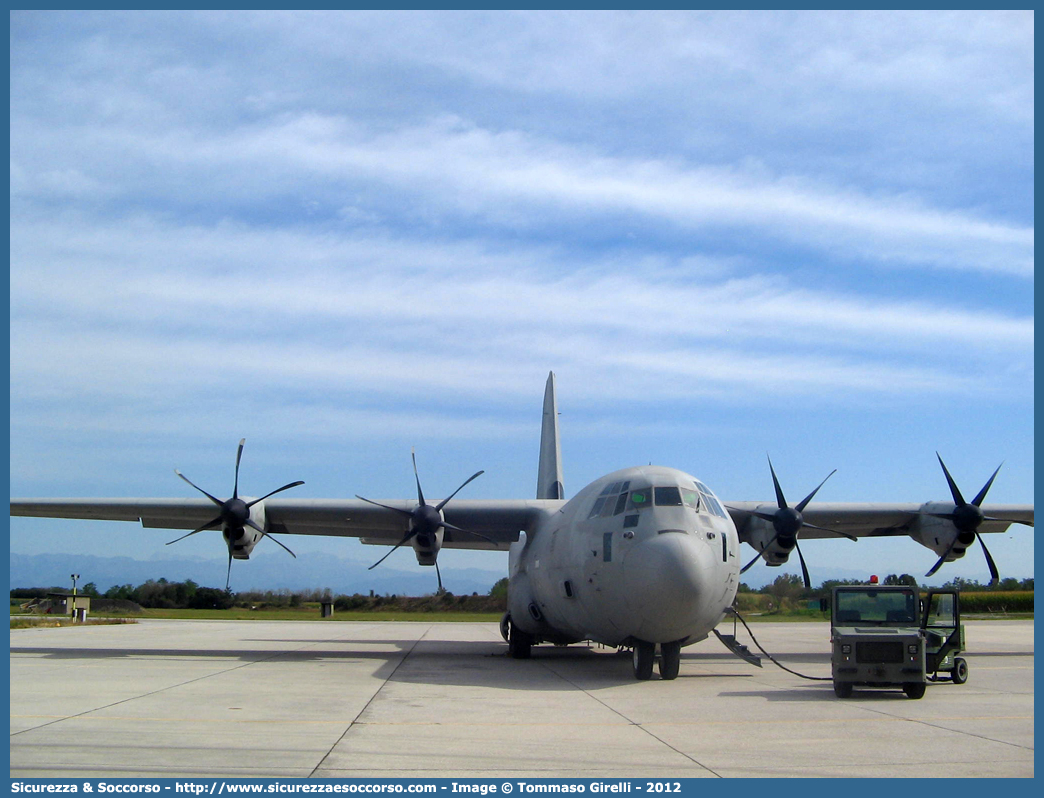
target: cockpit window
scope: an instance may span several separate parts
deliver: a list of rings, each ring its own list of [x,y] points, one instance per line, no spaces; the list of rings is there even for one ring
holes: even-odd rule
[[[702,498],[702,506],[711,513],[722,518],[727,518],[726,512],[718,500],[710,490],[702,483],[697,480],[694,483]]]
[[[618,498],[614,510],[613,515],[618,515],[623,513],[626,505],[627,495],[622,493]]]
[[[658,506],[681,506],[683,504],[679,488],[675,487],[655,487],[654,492],[655,504]]]
[[[640,510],[652,506],[652,500],[651,489],[646,488],[642,488],[631,491],[629,497],[626,508],[628,510]]]
[[[606,517],[622,513],[626,505],[630,481],[618,481],[607,485],[595,500],[587,518]]]
[[[714,495],[700,482],[695,482],[693,488],[674,486],[653,487],[645,486],[630,490],[631,481],[620,481],[607,485],[593,503],[588,518],[616,516],[626,511],[641,510],[651,506],[670,507],[679,507],[684,506],[721,517],[726,517],[724,509]]]

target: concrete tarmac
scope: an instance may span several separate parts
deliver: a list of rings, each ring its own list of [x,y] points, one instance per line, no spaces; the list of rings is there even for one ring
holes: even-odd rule
[[[629,656],[594,646],[536,647],[530,661],[511,660],[495,624],[343,622],[334,619],[314,622],[144,621],[131,625],[11,631],[11,776],[99,778],[189,777],[356,778],[395,777],[516,778],[865,777],[1030,777],[1034,776],[1033,621],[973,621],[966,623],[970,675],[967,684],[931,683],[923,700],[909,700],[899,691],[857,691],[848,701],[835,698],[830,681],[806,681],[766,662],[759,670],[734,657],[713,638],[683,650],[679,679],[634,681]],[[829,626],[823,623],[762,623],[751,626],[764,647],[790,668],[812,676],[829,676]]]

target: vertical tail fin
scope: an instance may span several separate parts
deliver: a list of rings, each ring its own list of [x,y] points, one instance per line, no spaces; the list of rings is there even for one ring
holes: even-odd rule
[[[555,389],[555,375],[551,371],[547,380],[543,404],[543,413],[538,470],[537,499],[564,499],[564,491],[559,440],[558,417]]]

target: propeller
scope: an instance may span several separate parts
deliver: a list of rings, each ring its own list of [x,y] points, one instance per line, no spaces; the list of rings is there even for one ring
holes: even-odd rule
[[[806,589],[811,589],[809,573],[798,543],[798,537],[801,529],[806,527],[828,532],[855,541],[855,537],[846,533],[812,524],[805,521],[802,514],[808,504],[825,483],[837,470],[832,471],[813,491],[794,507],[788,505],[769,456],[768,460],[776,494],[778,509],[772,513],[752,511],[759,518],[771,522],[775,530],[775,535],[763,549],[748,563],[741,570],[742,574],[753,566],[773,544],[779,541],[780,546],[788,552],[793,547],[797,552]]]
[[[1003,463],[997,468],[983,487],[971,502],[966,502],[941,457],[937,451],[937,457],[944,473],[955,505],[954,511],[947,513],[929,513],[934,517],[949,520],[958,531],[945,552],[925,576],[930,577],[939,569],[949,556],[959,541],[966,547],[977,539],[981,546],[991,574],[991,584],[995,584],[999,579],[999,572],[991,555],[978,529],[985,520],[1013,523],[1023,523],[1017,519],[1006,519],[985,516],[980,508]]]
[[[497,545],[495,541],[479,533],[462,529],[445,521],[441,514],[442,510],[454,496],[469,483],[485,472],[480,470],[467,479],[449,496],[436,505],[432,506],[426,503],[420,481],[416,461],[415,450],[411,449],[418,499],[418,505],[411,511],[379,503],[356,494],[356,497],[366,502],[392,511],[409,519],[409,527],[405,535],[395,546],[368,569],[372,571],[400,547],[415,538],[430,546],[435,542],[439,528],[447,529],[475,536]],[[434,563],[438,581],[438,588],[440,595],[444,590],[438,564],[436,550]]]
[[[247,525],[272,540],[294,557],[297,557],[289,548],[265,530],[250,517],[250,508],[273,495],[305,483],[301,481],[296,481],[283,486],[257,499],[246,502],[238,497],[238,483],[240,464],[245,442],[244,438],[239,441],[236,459],[233,496],[229,499],[222,501],[196,485],[181,472],[175,468],[176,475],[211,500],[219,509],[219,513],[216,517],[194,530],[174,540],[169,541],[166,545],[178,542],[199,532],[220,526],[225,530],[228,547],[228,567],[226,581],[226,592],[229,588],[230,572],[234,543]]]

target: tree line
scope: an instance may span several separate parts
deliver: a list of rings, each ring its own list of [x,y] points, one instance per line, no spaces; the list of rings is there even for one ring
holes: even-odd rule
[[[782,574],[772,582],[754,591],[741,582],[735,605],[740,612],[807,612],[813,614],[820,613],[834,586],[867,584],[867,580],[826,580],[818,587],[806,589],[800,576],[793,574]],[[1001,580],[995,585],[981,584],[977,581],[957,577],[945,583],[943,587],[960,589],[962,611],[971,613],[1030,612],[1034,611],[1033,578],[1019,580],[1012,578]],[[889,574],[879,583],[883,585],[906,585],[924,592],[929,588],[919,584],[916,578],[909,574]]]
[[[407,597],[354,594],[335,596],[329,588],[299,591],[279,590],[234,592],[199,585],[193,581],[173,582],[160,578],[135,586],[129,584],[112,586],[102,594],[93,582],[86,583],[79,592],[94,598],[133,602],[144,608],[175,609],[228,609],[234,607],[250,609],[283,609],[318,603],[332,603],[337,610],[400,608]],[[800,576],[793,574],[783,574],[756,591],[743,582],[739,587],[739,594],[758,594],[774,598],[776,608],[802,601],[829,597],[833,586],[866,583],[860,580],[826,580],[818,588],[806,589]],[[450,593],[434,597],[420,597],[412,602],[420,609],[447,608],[451,605],[475,611],[498,611],[506,608],[507,577],[495,583],[486,596],[457,597]],[[957,577],[943,587],[957,587],[964,593],[1033,592],[1033,578],[1019,580],[1007,578],[992,586]],[[46,595],[51,592],[67,592],[66,588],[15,588],[10,591],[11,599],[27,599]],[[908,574],[888,574],[880,584],[920,587],[915,577]]]
[[[85,583],[78,592],[96,599],[133,602],[144,608],[154,609],[229,609],[234,607],[248,609],[289,609],[317,603],[332,603],[336,610],[399,608],[407,597],[374,594],[334,595],[329,588],[298,591],[284,589],[278,590],[233,592],[199,585],[193,581],[173,582],[161,577],[136,586],[130,584],[116,585],[101,593],[94,582]],[[441,596],[417,598],[413,603],[427,601],[434,607],[433,599],[438,599],[437,606],[441,608],[454,605],[474,611],[495,611],[501,604],[506,607],[506,577],[494,585],[487,596],[456,596],[447,592]],[[50,593],[68,593],[68,587],[35,588],[14,588],[9,593],[12,599],[27,599],[44,596]]]
[[[795,574],[782,574],[773,581],[755,590],[744,583],[740,583],[738,593],[754,593],[792,599],[804,598],[809,599],[828,597],[835,586],[868,584],[866,580],[825,580],[819,587],[806,589],[801,577]],[[976,580],[957,577],[945,583],[942,587],[959,589],[962,593],[1034,591],[1034,581],[1033,577],[1020,580],[1008,577],[995,584],[981,584]],[[925,590],[926,586],[919,585],[915,576],[904,574],[889,574],[879,583],[883,585],[905,585]]]

